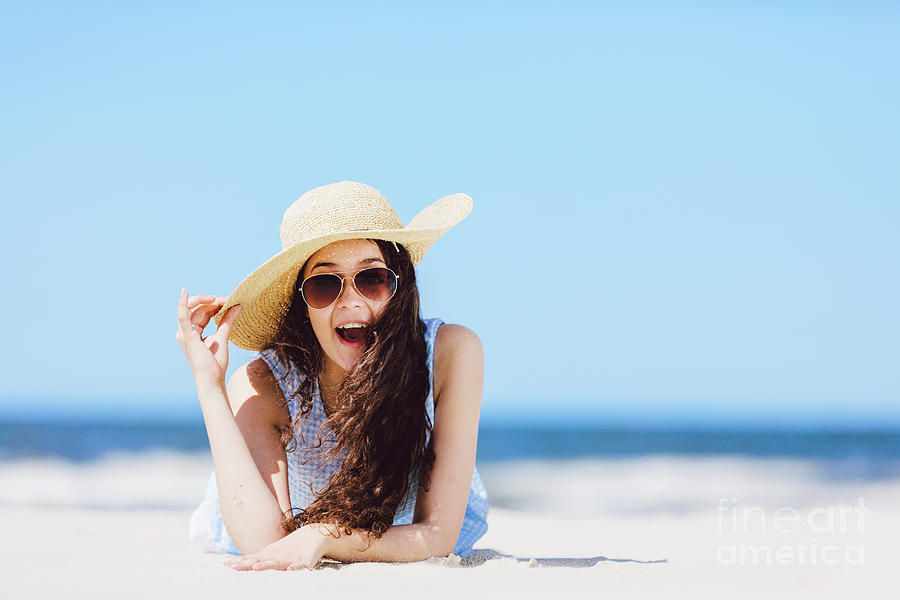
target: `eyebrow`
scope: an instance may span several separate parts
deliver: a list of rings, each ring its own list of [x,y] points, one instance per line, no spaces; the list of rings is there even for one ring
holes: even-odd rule
[[[318,262],[310,269],[310,273],[319,267],[335,267],[340,266],[335,263],[331,262]],[[369,264],[377,262],[384,263],[382,259],[373,257],[369,258],[361,259],[358,264],[360,265]]]

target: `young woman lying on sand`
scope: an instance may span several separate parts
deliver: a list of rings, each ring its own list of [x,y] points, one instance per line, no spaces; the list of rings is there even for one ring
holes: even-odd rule
[[[203,501],[191,516],[191,538],[207,550],[243,555],[225,562],[237,570],[316,568],[323,557],[345,562],[370,561],[407,562],[454,553],[465,558],[487,529],[488,500],[475,461],[483,377],[483,351],[479,338],[464,326],[419,317],[419,296],[414,268],[434,242],[471,212],[471,198],[461,193],[441,198],[419,213],[405,229],[381,193],[365,184],[345,181],[309,190],[286,210],[280,231],[283,250],[251,273],[228,298],[182,293],[178,301],[178,340],[194,374],[214,465]],[[237,347],[257,351],[256,357],[233,373],[226,385],[229,338]],[[200,336],[213,315],[218,329],[206,338]]]

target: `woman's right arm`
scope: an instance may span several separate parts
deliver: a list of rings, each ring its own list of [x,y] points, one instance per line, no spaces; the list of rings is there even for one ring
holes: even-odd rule
[[[242,310],[240,305],[232,306],[223,317],[214,333],[203,339],[202,334],[211,319],[227,299],[208,295],[189,296],[182,288],[177,307],[178,329],[175,336],[189,363],[196,382],[198,397],[206,426],[215,469],[220,510],[229,535],[243,554],[255,552],[288,534],[281,525],[282,515],[290,509],[289,489],[287,481],[285,452],[281,444],[279,428],[287,423],[289,416],[277,383],[264,361],[257,359],[239,368],[225,386],[225,375],[228,364],[228,339],[234,322]]]
[[[285,453],[278,429],[289,417],[276,381],[264,361],[258,358],[234,371],[226,387],[205,382],[197,384],[198,397],[205,422],[214,464],[219,502],[223,520],[230,537],[244,554],[253,553],[288,534],[281,526],[283,514],[290,509],[290,502]]]

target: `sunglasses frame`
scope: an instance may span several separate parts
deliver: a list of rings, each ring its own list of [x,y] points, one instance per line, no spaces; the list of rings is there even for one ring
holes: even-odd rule
[[[355,291],[362,297],[372,302],[387,302],[394,296],[399,288],[399,283],[400,277],[394,271],[387,267],[373,266],[369,266],[364,268],[356,270],[350,275],[338,275],[338,273],[346,273],[349,271],[344,271],[314,274],[304,279],[299,286],[299,290],[304,301],[310,309],[317,310],[323,310],[332,306],[341,296],[343,292],[344,280],[350,278]],[[390,297],[384,300],[373,300],[361,292],[356,285],[355,278],[359,273],[371,269],[383,269],[394,275],[395,281],[395,285]],[[303,288],[305,284],[308,280],[320,276],[333,276],[340,279],[341,286],[337,295],[331,303],[323,307],[319,308],[314,307],[306,300]]]

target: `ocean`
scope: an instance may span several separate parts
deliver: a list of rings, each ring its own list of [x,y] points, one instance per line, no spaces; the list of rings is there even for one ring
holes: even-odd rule
[[[519,426],[499,427],[495,425],[479,427],[477,462],[490,462],[535,459],[571,459],[591,457],[621,458],[659,454],[690,456],[710,456],[721,455],[818,459],[834,461],[853,461],[857,466],[866,466],[855,474],[860,477],[871,478],[896,474],[895,468],[900,459],[900,430],[809,430],[676,427],[667,429],[610,427],[582,428]],[[60,458],[79,463],[96,460],[111,452],[145,452],[155,450],[167,450],[190,453],[209,452],[206,431],[202,422],[123,421],[119,422],[58,422],[12,421],[0,421],[0,460],[13,460],[21,458]]]
[[[492,506],[587,516],[598,514],[712,509],[721,499],[791,507],[837,501],[850,502],[876,488],[900,489],[900,429],[796,430],[782,428],[602,427],[591,428],[482,425],[479,430],[476,466],[485,483]],[[0,506],[25,506],[146,509],[187,509],[199,503],[212,463],[203,422],[128,420],[117,422],[64,421],[54,422],[0,420]]]

